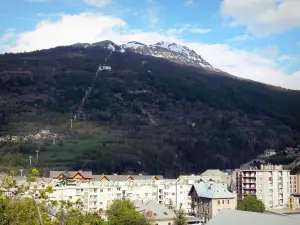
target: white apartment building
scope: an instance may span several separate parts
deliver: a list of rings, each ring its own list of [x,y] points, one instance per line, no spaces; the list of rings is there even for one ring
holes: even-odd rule
[[[239,200],[242,200],[245,196],[250,195],[256,196],[256,197],[264,202],[266,208],[284,208],[288,206],[288,199],[290,195],[290,171],[283,169],[282,165],[273,165],[270,164],[266,165],[262,165],[260,169],[236,170],[236,185],[238,197]]]
[[[87,182],[83,182],[76,180],[61,181],[57,179],[54,185],[54,191],[50,196],[50,200],[69,200],[75,202],[78,198],[83,201],[85,211],[89,211],[106,210],[110,203],[115,199],[127,198],[133,201],[152,201],[171,208],[178,209],[182,204],[182,208],[187,212],[191,212],[191,200],[188,194],[192,186],[199,178],[199,176],[192,175],[188,176],[181,176],[177,179],[160,179],[162,180],[152,179],[153,176],[135,176],[113,175],[112,176],[108,176],[110,179],[91,180]]]

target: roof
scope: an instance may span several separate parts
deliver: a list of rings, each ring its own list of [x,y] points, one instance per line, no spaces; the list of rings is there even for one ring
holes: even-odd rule
[[[263,213],[259,213],[244,211],[235,210],[223,209],[206,224],[207,225],[262,225],[299,225],[299,220],[295,217],[285,215],[269,214]]]
[[[164,220],[168,219],[172,220],[175,216],[175,213],[166,207],[160,204],[153,201],[146,201],[144,202],[140,201],[136,200],[138,201],[134,201],[135,207],[136,205],[136,210],[146,217],[147,219],[154,220]],[[152,211],[152,215],[151,217],[147,216],[150,214],[146,214],[150,211]]]
[[[92,172],[90,171],[50,171],[50,173],[49,177],[52,178],[56,178],[60,176],[62,174],[67,177],[72,178],[78,173],[79,173],[85,178],[91,178],[92,176]]]
[[[228,176],[227,174],[217,169],[210,169],[212,170],[207,170],[200,175],[203,176],[218,176],[222,177],[224,176]]]
[[[235,195],[229,191],[228,192],[228,188],[227,184],[219,183],[206,183],[203,182],[199,183],[195,183],[193,186],[191,192],[194,189],[199,197],[215,199],[222,198],[235,198]]]
[[[157,175],[93,175],[92,177],[96,179],[96,180],[100,180],[104,177],[105,177],[110,181],[125,181],[130,177],[134,180],[151,180],[154,178],[152,177],[156,177],[160,180],[163,179],[163,176],[159,175],[155,176]]]

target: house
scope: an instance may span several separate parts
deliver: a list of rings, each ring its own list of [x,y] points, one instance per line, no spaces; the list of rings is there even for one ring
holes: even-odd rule
[[[144,217],[154,225],[173,225],[173,221],[175,217],[175,213],[171,210],[164,206],[160,205],[160,204],[150,200],[151,201],[134,201],[135,207],[136,205],[136,210],[141,213]]]
[[[221,171],[217,169],[211,169],[207,170],[200,175],[200,181],[208,182],[211,181],[217,182],[226,183],[229,185],[232,179],[232,176],[227,173]]]
[[[111,67],[109,66],[104,65],[100,65],[98,69],[98,71],[111,71]]]
[[[211,219],[206,225],[261,225],[294,225],[299,224],[299,218],[295,217],[291,215],[273,214],[263,213],[258,213],[246,211],[223,209],[220,213]]]
[[[267,149],[264,151],[264,155],[267,156],[272,156],[276,155],[276,151],[273,149]]]
[[[44,135],[49,135],[50,134],[50,130],[41,130],[39,133],[39,134]]]
[[[195,215],[200,218],[201,221],[205,223],[215,216],[223,209],[235,209],[237,203],[236,199],[236,195],[228,190],[228,185],[223,183],[202,182],[200,183],[195,183],[192,187],[190,191],[189,196],[191,196],[192,202],[192,208]]]

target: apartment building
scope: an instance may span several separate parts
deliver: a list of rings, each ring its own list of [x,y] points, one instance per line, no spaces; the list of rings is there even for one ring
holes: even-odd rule
[[[213,216],[217,215],[222,209],[235,209],[237,202],[236,195],[228,190],[228,185],[223,183],[203,182],[194,184],[189,194],[192,199],[192,209],[195,215],[200,218],[201,222],[205,223],[210,220]]]
[[[181,176],[177,179],[164,179],[160,176],[149,176],[139,175],[135,176],[127,175],[104,175],[88,176],[87,173],[80,172],[78,173],[72,173],[64,177],[68,179],[61,179],[61,174],[56,174],[57,178],[52,179],[57,182],[53,185],[54,191],[50,196],[50,200],[69,200],[75,202],[78,198],[83,201],[85,211],[96,211],[101,209],[104,210],[110,205],[113,199],[129,199],[133,201],[152,201],[169,208],[179,209],[180,205],[187,212],[191,212],[191,200],[188,194],[193,184],[198,181],[200,176],[193,175]],[[85,174],[84,179],[79,176]]]
[[[283,208],[288,206],[288,199],[290,195],[290,171],[283,169],[282,165],[273,165],[270,164],[266,165],[262,165],[261,169],[253,168],[248,169],[236,170],[236,180],[237,195],[239,200],[242,200],[245,196],[250,195],[256,196],[256,197],[264,202],[266,208]]]
[[[290,191],[291,195],[293,193],[300,193],[300,174],[296,175],[290,175]]]

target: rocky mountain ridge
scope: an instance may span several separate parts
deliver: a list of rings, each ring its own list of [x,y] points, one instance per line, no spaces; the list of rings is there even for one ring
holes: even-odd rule
[[[162,41],[152,45],[148,45],[138,42],[134,41],[126,43],[127,44],[118,45],[111,41],[103,41],[91,44],[85,43],[77,43],[72,46],[78,47],[82,47],[86,48],[97,47],[107,48],[113,52],[119,52],[123,53],[126,51],[130,51],[144,55],[147,55],[167,59],[173,62],[186,65],[204,68],[212,71],[221,72],[221,70],[215,68],[205,60],[193,50],[188,48],[189,47],[179,45],[175,43],[170,43]]]

